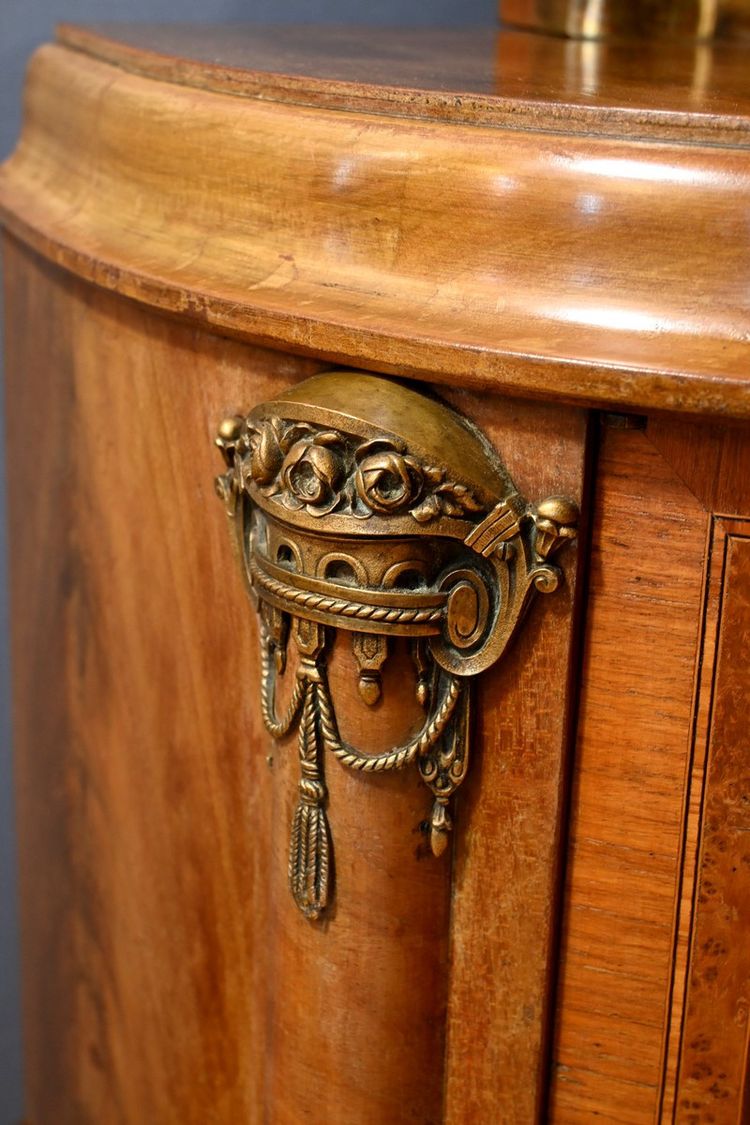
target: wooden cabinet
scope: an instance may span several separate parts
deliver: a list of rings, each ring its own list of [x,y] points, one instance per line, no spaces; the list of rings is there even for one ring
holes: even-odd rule
[[[27,1109],[30,1125],[324,1123],[333,1125],[714,1122],[746,1121],[750,944],[750,770],[746,734],[750,632],[750,415],[747,223],[750,117],[744,52],[731,46],[670,49],[658,63],[637,49],[560,43],[518,32],[401,34],[284,30],[256,32],[67,28],[30,63],[23,139],[0,177],[5,233],[14,710],[21,862]],[[434,748],[468,766],[443,802],[426,763]],[[287,735],[269,733],[268,687],[276,659],[277,714],[294,704]],[[420,743],[404,760],[375,770],[335,746],[372,757]],[[213,488],[222,473],[238,542]],[[305,892],[289,894],[290,831],[297,874]],[[450,690],[472,707],[448,713]]]

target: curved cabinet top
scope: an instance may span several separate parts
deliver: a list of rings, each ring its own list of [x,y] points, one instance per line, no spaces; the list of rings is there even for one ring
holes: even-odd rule
[[[663,410],[750,417],[750,271],[747,217],[750,194],[750,89],[744,51],[733,47],[673,48],[658,65],[645,48],[633,59],[626,48],[566,43],[518,33],[425,33],[329,32],[306,30],[195,32],[189,46],[186,29],[63,29],[60,44],[40,49],[29,68],[23,138],[0,174],[0,199],[7,228],[48,257],[97,284],[243,338],[382,371],[630,410]],[[408,74],[419,75],[419,89],[406,85]]]

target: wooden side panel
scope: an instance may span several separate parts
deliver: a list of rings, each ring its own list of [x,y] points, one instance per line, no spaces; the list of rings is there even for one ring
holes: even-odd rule
[[[750,439],[742,428],[657,419],[649,422],[647,433],[607,432],[599,469],[592,576],[573,805],[552,1098],[554,1122],[588,1122],[593,1116],[624,1123],[676,1122],[680,1125],[739,1125],[748,1119],[748,1023],[750,1016],[750,857],[746,856],[750,783],[746,739],[750,622],[750,522],[724,513],[747,513]]]
[[[694,673],[699,646],[707,513],[642,431],[605,429],[598,471],[581,703],[572,803],[563,941],[551,1097],[551,1119],[566,1125],[601,1119],[637,1125],[658,1119],[670,998],[691,746]]]
[[[700,831],[703,809],[708,730],[710,719],[715,650],[721,606],[721,591],[719,583],[709,577],[713,573],[716,554],[709,537],[707,545],[705,594],[701,627],[702,638],[696,677],[696,695],[692,726],[692,763],[688,779],[681,888],[677,912],[674,957],[672,998],[666,1017],[668,1027],[664,1057],[663,1092],[661,1106],[661,1122],[672,1122],[674,1118],[678,1073],[694,906]],[[694,435],[694,457],[699,461],[705,456],[706,444],[712,443],[712,435]],[[666,432],[657,427],[656,441],[659,445]],[[675,459],[678,465],[688,460],[681,454]],[[670,434],[670,445],[674,439]]]
[[[212,338],[63,276],[8,240],[9,407],[16,717],[22,872],[28,1111],[34,1125],[269,1122],[273,1125],[471,1122],[501,1112],[524,1125],[539,1112],[554,928],[576,566],[575,549],[565,552],[566,584],[552,599],[538,598],[507,661],[480,687],[474,767],[457,815],[454,904],[449,923],[450,861],[428,857],[420,829],[432,799],[414,771],[372,778],[328,763],[329,816],[335,844],[336,902],[326,922],[312,926],[299,915],[286,887],[288,835],[299,770],[294,738],[275,745],[260,729],[256,629],[212,484],[221,463],[212,441],[217,422],[315,369],[310,363]],[[581,500],[587,418],[582,411],[455,395],[455,405],[476,419],[500,450],[520,489],[535,500],[560,491]],[[383,703],[374,714],[359,699],[349,645],[335,644],[329,677],[343,736],[372,751],[395,742],[419,720],[411,670],[395,651],[385,670]],[[444,1105],[445,1027],[450,989],[447,1101]],[[480,1011],[485,1048],[475,1051]]]
[[[663,1120],[690,1125],[700,1122],[733,1125],[750,1119],[750,1085],[748,1081],[748,906],[750,891],[746,874],[746,807],[749,780],[745,717],[749,694],[746,650],[748,581],[747,550],[750,504],[750,432],[745,427],[658,422],[649,427],[650,438],[714,517],[710,548],[696,708],[692,779],[686,835],[685,864],[676,949],[673,998],[665,1076]]]
[[[113,1122],[196,1122],[250,1120],[266,1064],[252,1044],[261,1041],[273,983],[268,944],[255,938],[269,928],[266,850],[255,845],[272,831],[259,724],[252,704],[257,650],[219,505],[211,497],[217,461],[210,437],[217,417],[249,393],[295,376],[301,366],[274,355],[204,338],[60,276],[7,242],[8,408],[14,703],[21,869],[27,1112],[34,1125]]]
[[[721,600],[716,651],[707,646],[703,656],[711,671],[705,686],[708,723],[706,775],[683,1024],[681,1030],[675,1120],[682,1125],[702,1125],[710,1122],[740,1125],[748,1120],[748,1026],[750,1019],[750,756],[747,745],[748,670],[750,666],[750,521],[716,522],[711,580]]]
[[[445,1120],[453,1125],[501,1122],[505,1125],[531,1125],[543,1112],[546,1077],[546,1040],[552,976],[556,956],[560,842],[576,623],[576,553],[570,550],[559,557],[567,575],[565,585],[550,598],[538,598],[508,655],[478,683],[475,762],[459,796],[459,825],[455,854]],[[532,499],[559,492],[582,501],[586,457],[586,415],[566,408],[489,400],[463,394],[454,401],[465,413],[476,418],[499,449],[518,487]]]
[[[325,925],[312,926],[298,913],[285,886],[288,838],[298,772],[296,744],[273,745],[260,725],[256,629],[212,481],[222,464],[212,441],[218,421],[315,369],[312,364],[203,335],[60,275],[9,242],[7,249],[9,345],[9,446],[16,735],[23,894],[24,988],[28,1116],[35,1125],[274,1122],[373,1123],[439,1120],[442,1091],[449,864],[426,860],[418,831],[431,797],[413,772],[371,779],[332,767],[328,775],[340,908]],[[334,655],[331,680],[344,736],[361,733],[366,719],[353,701],[349,650]],[[370,746],[410,720],[402,669],[395,661],[384,683],[391,702],[371,725]]]

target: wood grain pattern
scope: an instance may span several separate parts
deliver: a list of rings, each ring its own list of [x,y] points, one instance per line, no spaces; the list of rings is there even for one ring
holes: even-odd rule
[[[610,133],[686,142],[743,143],[750,133],[750,87],[744,49],[741,45],[631,42],[585,43],[494,27],[412,28],[235,25],[230,27],[107,23],[90,26],[63,25],[58,28],[57,41],[152,78],[240,96],[350,110],[516,128],[520,126],[557,132]]]
[[[477,684],[476,747],[470,772],[457,797],[460,830],[455,845],[445,1118],[448,1125],[500,1122],[524,1125],[542,1118],[546,1096],[548,1031],[558,936],[560,844],[564,812],[571,696],[576,682],[577,569],[575,551],[565,551],[559,560],[566,573],[566,585],[549,598],[538,598],[509,653]],[[451,399],[461,412],[477,421],[496,446],[522,494],[536,498],[558,491],[584,503],[587,450],[586,418],[580,411],[484,398],[460,392]]]
[[[34,1125],[115,1121],[205,1122],[249,1119],[265,1061],[248,1046],[261,1039],[271,980],[267,945],[254,941],[252,925],[268,928],[267,870],[249,832],[270,833],[270,804],[262,796],[266,767],[254,748],[262,742],[246,689],[256,670],[256,650],[242,593],[226,580],[234,565],[219,511],[213,520],[211,421],[246,389],[250,365],[260,382],[295,376],[296,367],[281,357],[245,352],[159,321],[147,323],[133,310],[61,277],[7,244],[9,322],[36,324],[38,331],[10,334],[8,370],[9,465],[17,771],[23,895],[22,905],[27,1112]],[[31,486],[23,468],[41,402],[55,420]]]
[[[750,666],[750,520],[716,523],[711,577],[721,597],[716,653],[708,649],[703,659],[710,665],[707,744],[708,753],[688,969],[681,1042],[675,1121],[682,1125],[700,1125],[707,1122],[741,1124],[747,1120],[748,1076],[748,1023],[750,1016],[750,863],[750,767],[746,752],[747,673]]]
[[[750,511],[750,475],[747,468],[750,463],[750,431],[747,427],[712,424],[707,421],[700,423],[688,419],[658,418],[649,421],[649,437],[682,480],[708,511],[729,515],[742,515]]]
[[[675,948],[672,999],[669,1012],[661,1119],[667,1121],[696,1118],[733,1123],[748,1116],[750,1105],[742,1108],[737,1072],[743,1052],[740,1023],[724,1020],[717,1035],[716,1006],[711,994],[703,994],[701,1004],[693,993],[692,1008],[686,1014],[686,1005],[691,992],[692,958],[717,979],[742,972],[734,951],[745,948],[747,927],[741,923],[742,911],[736,913],[730,952],[717,954],[717,948],[707,941],[705,951],[695,946],[694,932],[701,916],[699,885],[703,870],[698,857],[709,792],[706,764],[711,738],[714,695],[720,688],[716,657],[723,606],[724,547],[731,522],[714,516],[705,568],[706,587],[701,656],[696,678],[696,696],[682,875]],[[750,508],[748,485],[750,450],[747,430],[739,426],[697,425],[685,419],[652,418],[647,435],[708,513],[747,513]],[[730,862],[721,873],[714,871],[712,893],[730,898],[739,892],[732,868],[742,852],[741,838],[729,852]],[[725,989],[724,1002],[741,1003],[746,987],[735,974],[733,988]],[[724,743],[723,750],[735,764],[742,761],[741,739]],[[693,1034],[685,1039],[686,1019],[691,1021]],[[726,1085],[727,1074],[733,1070],[734,1088]],[[710,1042],[712,1057],[707,1061],[704,1050]],[[681,1054],[687,1054],[690,1063],[680,1062]],[[740,684],[747,682],[743,669]],[[740,904],[744,893],[739,882]],[[700,1083],[711,1071],[710,1081]],[[742,643],[735,635],[731,643]]]
[[[10,480],[20,837],[23,862],[24,989],[29,1117],[38,1125],[116,1121],[232,1122],[246,1120],[351,1122],[438,1120],[441,1090],[448,865],[424,861],[416,830],[430,803],[417,776],[365,779],[338,768],[328,771],[341,911],[324,929],[301,920],[286,888],[286,852],[297,775],[296,748],[273,748],[259,725],[255,626],[211,483],[221,464],[212,441],[217,420],[311,371],[308,364],[202,336],[60,276],[8,245],[10,322],[45,325],[39,332],[13,334],[9,364]],[[54,433],[29,479],[28,442],[43,400],[54,415]],[[395,665],[387,688],[396,688],[391,724],[406,717]],[[383,711],[376,738],[392,734]]]
[[[747,521],[712,515],[714,504],[731,512],[746,508],[748,448],[746,433],[734,427],[696,426],[683,420],[651,419],[647,431],[607,432],[598,473],[598,498],[570,846],[552,1094],[552,1119],[566,1124],[601,1116],[620,1122],[739,1123],[747,1116],[747,913],[750,891],[743,867],[747,765],[744,749],[744,704],[747,693]]]
[[[28,75],[24,137],[0,176],[0,201],[8,227],[59,264],[106,288],[241,337],[372,369],[527,396],[741,417],[750,415],[750,313],[744,219],[750,172],[743,148],[630,140],[624,127],[616,137],[556,134],[295,106],[152,80],[58,45],[38,52]]]
[[[695,698],[691,731],[689,736],[691,761],[686,778],[686,790],[682,866],[676,917],[671,999],[665,1018],[666,1022],[661,1107],[661,1121],[673,1122],[678,1085],[679,1063],[693,919],[705,782],[708,728],[710,724],[711,686],[715,671],[712,655],[715,651],[721,608],[721,592],[718,582],[710,580],[714,552],[711,544],[716,532],[708,513],[709,521],[704,564],[704,586],[700,649],[695,678]],[[702,435],[693,435],[693,454],[697,463],[703,463],[714,436],[708,431]],[[679,444],[670,437],[668,427],[655,426],[648,436],[660,448],[665,438],[670,448]],[[678,464],[686,460],[679,446]],[[678,422],[675,429],[678,435],[682,426]]]
[[[29,1116],[38,1125],[115,1121],[388,1123],[471,1121],[501,1104],[520,1121],[539,1112],[555,915],[576,552],[566,552],[567,585],[553,600],[539,599],[502,673],[487,681],[475,741],[475,778],[459,815],[456,894],[449,927],[448,862],[431,858],[421,830],[431,799],[416,772],[365,777],[329,763],[326,772],[336,868],[336,901],[328,921],[313,926],[300,917],[286,886],[288,835],[299,770],[293,739],[276,745],[260,730],[255,627],[211,481],[221,465],[211,439],[218,418],[268,397],[312,365],[205,336],[66,278],[8,240],[8,313],[12,323],[44,323],[43,334],[13,334],[9,368],[10,465],[20,834],[24,863],[24,971]],[[537,497],[557,486],[580,498],[585,454],[585,416],[566,408],[490,403],[458,392],[453,404],[480,420],[522,488]],[[383,702],[373,714],[361,701],[350,646],[340,637],[331,660],[330,680],[343,735],[372,751],[399,740],[420,721],[411,666],[397,651],[385,669]],[[56,371],[55,440],[29,493],[27,438],[50,371]],[[487,1048],[467,1065],[477,1004],[486,1005]],[[446,1012],[450,992],[447,1104],[443,1107]],[[517,1081],[499,1080],[498,1065],[518,1067]],[[531,723],[524,716],[530,698],[538,699]],[[36,720],[38,693],[44,701],[44,722]],[[53,504],[59,482],[65,505]]]
[[[552,1120],[566,1124],[590,1121],[595,1114],[626,1125],[658,1120],[672,973],[676,906],[679,894],[687,779],[690,757],[694,672],[699,648],[704,556],[708,515],[641,431],[606,430],[598,469],[581,704],[572,806],[551,1105]]]

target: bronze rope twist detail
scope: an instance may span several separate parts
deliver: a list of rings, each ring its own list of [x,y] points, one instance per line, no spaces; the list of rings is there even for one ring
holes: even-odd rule
[[[305,694],[303,679],[297,677],[288,708],[281,720],[276,719],[275,708],[274,689],[272,681],[274,677],[273,660],[267,632],[261,628],[261,705],[263,721],[269,733],[275,738],[283,738],[291,729],[296,719]]]
[[[456,676],[449,676],[445,695],[436,711],[425,723],[418,735],[404,745],[379,754],[364,754],[339,738],[334,711],[327,684],[322,683],[318,700],[321,731],[324,745],[340,761],[347,767],[364,772],[376,772],[400,769],[409,764],[418,756],[424,755],[444,732],[452,716],[461,691],[461,682]]]
[[[444,615],[444,608],[391,608],[383,606],[371,606],[308,591],[300,590],[267,575],[252,558],[249,563],[252,584],[273,595],[303,608],[361,619],[390,623],[402,623],[425,624],[440,622]]]
[[[401,746],[379,754],[365,754],[340,739],[333,706],[322,669],[318,668],[319,689],[316,693],[317,712],[324,746],[346,767],[365,772],[379,772],[403,768],[428,751],[445,731],[454,712],[462,687],[460,678],[451,675],[447,676],[447,690],[438,708],[425,723],[420,731],[413,739]],[[301,702],[306,693],[307,672],[302,666],[297,673],[297,680],[290,703],[284,716],[279,722],[275,716],[272,661],[266,633],[262,633],[262,671],[261,698],[264,723],[273,737],[282,737],[290,731],[299,712]]]

